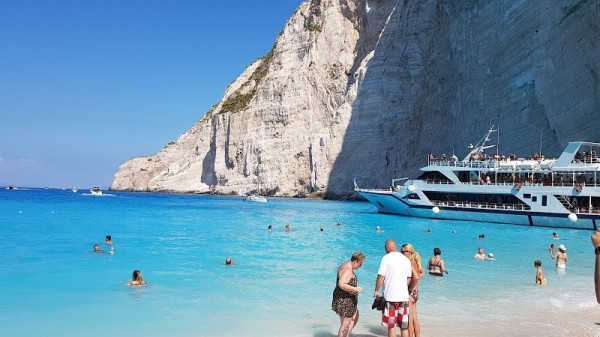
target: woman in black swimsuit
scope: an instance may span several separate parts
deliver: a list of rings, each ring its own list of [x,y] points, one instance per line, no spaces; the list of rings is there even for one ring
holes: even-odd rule
[[[431,258],[428,263],[428,267],[429,273],[430,275],[439,276],[443,276],[443,273],[448,273],[447,269],[445,268],[445,264],[443,259],[441,257],[441,250],[437,247],[433,249],[434,257]]]

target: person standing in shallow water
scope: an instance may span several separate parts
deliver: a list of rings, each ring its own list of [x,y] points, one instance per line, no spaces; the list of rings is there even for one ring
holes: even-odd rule
[[[538,285],[545,285],[547,284],[547,280],[544,276],[542,268],[542,262],[539,260],[535,260],[534,263],[534,267],[536,267],[536,275],[535,284]]]
[[[409,309],[410,313],[409,320],[409,337],[420,337],[420,325],[417,312],[417,302],[419,298],[419,280],[425,273],[425,271],[421,264],[421,257],[410,243],[404,243],[401,248],[401,253],[408,257],[411,262],[412,268],[412,274],[411,281],[409,284]]]
[[[445,267],[445,263],[443,259],[441,257],[441,251],[440,249],[436,247],[433,251],[434,256],[430,259],[428,263],[427,268],[429,270],[429,274],[435,276],[443,276],[443,273],[449,274],[446,268]]]
[[[340,327],[338,331],[338,337],[348,337],[359,319],[358,302],[358,294],[362,291],[362,287],[358,287],[358,280],[353,270],[360,268],[366,259],[364,255],[360,252],[355,252],[352,256],[349,262],[344,262],[339,266],[337,274],[336,286],[333,291],[332,310],[338,314],[340,318]]]
[[[382,314],[381,325],[386,326],[388,333],[388,337],[396,337],[396,326],[400,327],[401,337],[408,337],[409,318],[409,293],[408,289],[411,282],[412,272],[412,266],[410,260],[397,250],[396,242],[392,239],[388,239],[385,244],[386,255],[381,260],[376,281],[374,295],[375,299],[384,296],[387,302]],[[383,294],[378,291],[383,287]]]

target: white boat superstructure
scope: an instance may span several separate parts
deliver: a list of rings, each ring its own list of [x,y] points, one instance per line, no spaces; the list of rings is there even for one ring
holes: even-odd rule
[[[429,218],[479,221],[526,225],[586,229],[596,229],[600,220],[600,159],[595,155],[600,149],[599,143],[577,141],[570,142],[558,158],[546,158],[536,153],[527,159],[514,156],[485,155],[485,150],[496,145],[486,145],[490,140],[489,136],[496,131],[492,126],[484,137],[462,161],[455,156],[437,158],[429,154],[427,166],[421,168],[422,174],[416,179],[393,179],[390,189],[362,189],[355,184],[355,190],[376,206],[379,212]]]

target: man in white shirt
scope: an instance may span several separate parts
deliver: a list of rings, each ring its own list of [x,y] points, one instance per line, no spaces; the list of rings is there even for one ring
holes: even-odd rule
[[[411,263],[409,259],[398,251],[394,240],[388,239],[385,244],[386,255],[381,260],[375,287],[374,297],[377,298],[383,296],[378,292],[383,285],[383,294],[387,303],[382,315],[382,325],[388,327],[388,337],[396,337],[396,326],[400,327],[402,337],[408,337],[408,318],[409,312],[408,308],[409,296],[408,288],[412,275]]]

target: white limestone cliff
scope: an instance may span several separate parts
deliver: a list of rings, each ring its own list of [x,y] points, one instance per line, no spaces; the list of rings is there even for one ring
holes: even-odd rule
[[[427,152],[466,154],[465,144],[477,142],[492,122],[500,127],[500,151],[529,154],[539,150],[542,134],[544,154],[557,155],[569,140],[600,141],[600,7],[596,1],[472,1],[312,0],[302,4],[288,21],[270,53],[249,66],[226,90],[223,98],[188,131],[153,156],[133,158],[120,167],[111,186],[112,190],[157,191],[233,194],[256,189],[266,194],[281,196],[326,196],[332,198],[354,197],[351,180],[355,177],[361,186],[386,187],[392,178],[412,175],[425,164]]]

